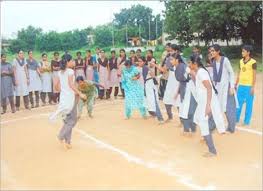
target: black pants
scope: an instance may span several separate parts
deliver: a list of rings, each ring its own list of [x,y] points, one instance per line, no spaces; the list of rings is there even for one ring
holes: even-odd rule
[[[193,121],[195,112],[197,105],[197,104],[193,96],[191,95],[189,108],[188,113],[188,118],[186,119],[182,119],[181,117],[181,120],[183,124],[184,128],[184,132],[190,132],[190,128],[192,133],[193,132],[197,131],[196,130],[196,125]]]
[[[159,99],[163,99],[165,90],[166,88],[167,82],[168,81],[164,79],[160,79],[160,83],[159,90],[158,95],[159,93]]]
[[[7,98],[8,98],[11,108],[12,112],[16,112],[15,111],[14,96],[8,96],[10,97],[3,98],[1,101],[2,106],[4,114],[6,112],[7,108]]]
[[[117,96],[119,91],[119,87],[115,87],[114,92],[114,96],[116,97]],[[114,88],[110,87],[107,91],[108,93],[109,98],[111,94],[112,93],[112,89]]]
[[[40,98],[39,91],[34,91],[35,95],[35,98],[36,106],[39,106],[39,100]],[[33,95],[33,91],[31,92],[29,92],[29,97],[32,108],[33,107],[35,106],[34,101]]]
[[[123,88],[122,87],[122,83],[120,81],[120,85],[122,96],[125,97],[125,93]]]
[[[99,92],[99,99],[103,99],[105,94],[105,89],[100,89]]]
[[[46,104],[46,95],[48,95],[48,100],[50,105],[52,102],[52,93],[50,92],[41,92],[41,100],[43,104]]]
[[[59,101],[60,93],[53,93],[52,98],[53,96],[53,101],[54,103],[58,103]]]
[[[25,96],[23,96],[24,105],[26,109],[29,109],[29,96],[27,95]],[[16,106],[19,110],[20,106],[20,96],[16,96]]]

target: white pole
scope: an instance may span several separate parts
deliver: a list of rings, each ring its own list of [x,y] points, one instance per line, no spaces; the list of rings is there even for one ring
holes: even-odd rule
[[[162,22],[162,43],[164,46],[164,19]]]
[[[158,33],[157,23],[158,25],[157,20],[157,16],[156,19],[156,41],[158,37],[157,31]]]
[[[139,38],[141,38],[140,25],[139,23]]]
[[[149,41],[150,39],[150,16],[149,18]]]
[[[114,44],[114,28],[112,23],[112,39],[113,49],[115,47]]]
[[[127,26],[127,22],[126,24],[126,45],[128,48],[128,35]]]

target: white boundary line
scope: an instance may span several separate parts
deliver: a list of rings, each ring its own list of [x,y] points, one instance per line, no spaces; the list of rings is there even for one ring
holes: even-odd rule
[[[242,127],[240,127],[236,126],[236,130],[237,128],[238,130],[250,133],[255,134],[261,136],[262,136],[262,131],[254,130],[255,129],[250,129]]]
[[[1,125],[4,124],[15,122],[19,121],[33,118],[43,116],[47,116],[51,113],[41,113],[43,114],[33,115],[29,116],[20,118],[7,120],[3,121],[0,122]],[[255,129],[250,129],[242,127],[236,126],[236,130],[237,128],[238,130],[253,134],[260,136],[262,136],[262,131],[254,130]],[[106,104],[108,105],[115,104],[113,103],[99,103],[101,104],[96,104],[97,106],[101,106]]]
[[[170,176],[176,177],[176,178],[180,179],[177,181],[188,187],[195,190],[216,190],[215,186],[210,185],[210,186],[203,187],[199,185],[192,182],[191,178],[189,178],[176,172],[167,166],[162,165],[151,162],[148,162],[140,158],[130,154],[125,151],[122,150],[115,147],[110,144],[104,142],[90,135],[84,131],[78,128],[74,130],[83,136],[83,137],[92,141],[96,143],[95,144],[101,148],[107,149],[118,154],[124,158],[129,162],[135,163],[139,165],[141,165],[149,169],[156,169]]]
[[[43,116],[47,116],[52,113],[40,113],[42,114],[31,115],[24,117],[14,119],[6,120],[0,122],[1,126],[3,124],[15,122],[23,120],[30,119],[37,117]],[[103,106],[112,105],[115,103],[110,102],[108,103],[100,103],[94,105],[96,106]],[[43,109],[41,108],[37,108],[39,109],[38,110]],[[44,108],[48,108],[46,107],[42,107]],[[16,114],[11,114],[14,115]],[[50,105],[49,107],[51,107]],[[36,111],[38,112],[40,111]]]
[[[252,134],[256,134],[257,135],[262,136],[262,131],[255,130],[250,128],[251,129],[248,128],[240,127],[236,125],[236,129],[242,131],[247,132]],[[162,114],[163,113],[166,113],[166,110],[165,109],[161,109]]]
[[[102,141],[90,135],[84,131],[78,128],[74,130],[83,136],[83,137],[92,141],[96,143],[95,144],[101,148],[107,149],[118,154],[126,159],[128,162],[132,162],[136,164],[141,165],[149,169],[155,169],[168,175],[171,176],[175,177],[179,179],[178,182],[192,189],[197,190],[215,190],[215,186],[209,186],[203,187],[199,185],[192,182],[191,178],[189,178],[183,175],[178,173],[173,170],[168,166],[157,164],[152,162],[148,162],[142,159],[132,155],[126,152]],[[47,116],[50,114],[48,113],[41,113],[43,114],[36,115],[32,115],[30,116],[12,120],[1,122],[1,124],[5,123],[9,123],[28,119],[43,116]]]
[[[135,163],[143,166],[150,169],[156,169],[168,175],[173,176],[179,179],[178,181],[184,185],[192,189],[197,190],[214,190],[216,186],[209,185],[211,186],[203,187],[201,186],[194,183],[193,183],[191,179],[186,177],[183,175],[177,173],[167,166],[158,164],[152,162],[148,162],[142,159],[132,155],[128,153],[102,141],[90,135],[84,131],[76,127],[75,131],[82,135],[83,135],[83,137],[90,140],[94,142],[100,147],[107,149],[116,153],[120,155],[126,159],[127,161]],[[41,113],[43,114],[33,115],[21,118],[9,120],[7,121],[1,122],[1,124],[10,123],[18,121],[25,120],[32,118],[38,117],[47,116],[50,114],[48,113]],[[240,130],[250,133],[262,136],[262,132],[261,132],[254,130],[237,127]]]

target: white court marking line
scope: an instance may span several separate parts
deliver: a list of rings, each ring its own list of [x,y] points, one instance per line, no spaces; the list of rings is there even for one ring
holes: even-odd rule
[[[180,179],[177,181],[188,187],[195,190],[215,190],[216,188],[215,186],[211,185],[204,187],[201,186],[192,182],[191,178],[189,178],[185,176],[178,173],[171,169],[171,167],[151,162],[148,162],[136,156],[132,155],[127,152],[117,148],[94,137],[90,135],[84,131],[76,127],[75,131],[82,135],[86,138],[96,143],[100,148],[104,148],[119,154],[120,155],[125,158],[128,162],[132,162],[143,166],[150,169],[156,169],[170,176],[176,177],[176,178]]]
[[[169,175],[179,178],[179,181],[185,185],[189,186],[190,188],[199,190],[208,189],[214,189],[214,186],[209,186],[205,188],[202,187],[198,185],[196,185],[192,183],[190,178],[186,178],[186,177],[175,172],[168,166],[165,166],[150,162],[147,162],[135,156],[133,156],[126,152],[114,147],[113,146],[103,142],[89,135],[84,131],[77,128],[76,127],[76,131],[81,134],[85,137],[90,139],[96,143],[100,146],[110,150],[116,152],[125,158],[129,161],[138,164],[142,165],[148,168],[157,169]],[[5,123],[9,123],[15,121],[21,120],[25,120],[30,118],[42,116],[47,116],[50,114],[48,113],[42,113],[44,114],[35,115],[17,119],[6,121],[5,122]]]
[[[36,117],[47,116],[52,113],[42,113],[37,115],[32,115],[20,118],[13,119],[9,120],[1,121],[0,124],[3,124],[15,122],[23,120],[35,118]],[[103,106],[112,105],[115,103],[110,102],[112,103],[100,103],[94,105],[96,106]],[[95,107],[94,109],[96,109]]]
[[[243,128],[245,127],[240,127],[236,126],[236,130],[237,128],[238,130],[250,133],[256,134],[260,136],[262,136],[262,131],[258,131],[253,129]]]
[[[2,125],[3,124],[15,122],[19,121],[24,120],[35,118],[38,117],[47,116],[51,113],[41,113],[43,114],[33,115],[32,115],[25,117],[14,119],[3,121],[2,120],[0,124]]]
[[[236,130],[237,128],[238,130],[250,133],[255,134],[261,136],[262,136],[262,131],[254,130],[255,129],[250,129],[242,127],[236,126]],[[166,113],[166,110],[162,109],[161,111]]]
[[[36,117],[45,116],[47,116],[51,113],[41,113],[43,114],[33,115],[29,116],[20,118],[14,119],[3,121],[0,122],[0,124],[12,123],[13,122],[29,119]],[[262,131],[254,130],[255,129],[250,129],[242,127],[240,127],[236,126],[236,127],[238,130],[253,134],[255,134],[261,136],[262,136]],[[111,105],[115,103],[110,102],[112,103],[105,103],[95,104],[98,106]],[[167,112],[163,109],[160,111],[165,112]]]
[[[139,158],[128,153],[102,141],[88,134],[84,131],[78,128],[74,130],[83,136],[83,137],[92,141],[95,142],[98,147],[107,149],[116,153],[117,153],[123,157],[130,162],[132,162],[150,169],[156,169],[170,176],[176,177],[176,178],[180,179],[177,181],[188,187],[195,190],[216,190],[215,186],[210,185],[205,187],[203,187],[199,185],[192,182],[191,178],[187,177],[176,172],[170,167],[168,166],[158,164],[151,162],[144,161],[143,159]],[[12,177],[9,177],[9,182],[10,180],[13,184],[16,180]],[[20,118],[20,120],[25,120],[29,118],[27,118]],[[43,116],[47,114],[39,114]],[[30,116],[32,117],[36,116],[35,114],[34,116]]]

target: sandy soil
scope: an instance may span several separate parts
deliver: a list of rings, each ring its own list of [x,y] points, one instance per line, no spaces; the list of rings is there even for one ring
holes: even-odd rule
[[[63,122],[59,121],[52,125],[48,121],[48,113],[54,110],[55,106],[48,106],[28,111],[20,111],[15,114],[7,113],[1,117],[1,190],[20,189],[33,190],[61,189],[65,190],[80,189],[168,189],[172,190],[193,189],[215,189],[262,190],[262,74],[258,74],[255,105],[251,127],[240,127],[235,134],[221,136],[217,133],[213,134],[218,153],[217,158],[203,158],[202,153],[207,149],[205,145],[199,142],[200,138],[199,131],[191,138],[181,136],[182,129],[176,116],[173,122],[161,125],[154,119],[150,118],[146,120],[140,118],[136,112],[130,120],[125,120],[123,116],[123,99],[108,101],[97,101],[94,112],[94,118],[90,119],[84,115],[73,130],[72,149],[67,151],[56,141],[56,136]],[[173,112],[177,117],[177,111]]]

